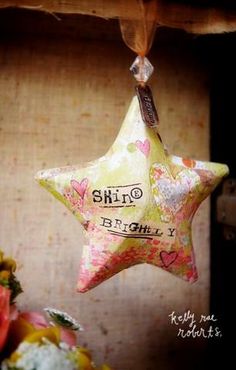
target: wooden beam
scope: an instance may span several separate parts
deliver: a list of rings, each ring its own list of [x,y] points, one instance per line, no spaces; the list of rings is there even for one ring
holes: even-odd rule
[[[187,4],[180,3],[161,0],[157,0],[158,5],[157,22],[159,26],[182,29],[188,32],[199,34],[218,33],[229,32],[236,31],[236,11],[223,6],[221,7],[212,7],[191,5],[191,1]],[[32,9],[52,13],[60,13],[83,14],[107,18],[118,18],[137,19],[139,15],[139,11],[136,1],[128,0],[88,0],[66,0],[62,1],[56,0],[0,0],[0,8],[15,7]]]

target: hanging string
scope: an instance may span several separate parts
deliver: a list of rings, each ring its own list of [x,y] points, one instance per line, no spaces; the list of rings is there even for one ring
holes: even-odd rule
[[[134,19],[128,19],[120,18],[120,27],[123,39],[127,46],[137,54],[143,58],[149,51],[152,45],[156,29],[157,19],[157,0],[129,0],[129,7],[131,2],[133,2],[133,7],[136,7],[138,17]]]
[[[146,57],[145,57],[149,51],[152,45],[156,29],[157,13],[157,0],[130,0],[129,3],[132,2],[136,13],[138,9],[137,16],[133,19],[120,19],[120,27],[123,39],[127,46],[138,55],[130,69],[138,83],[138,84],[135,88],[136,94],[138,98],[142,119],[148,127],[156,128],[159,122],[158,116],[153,99],[152,93],[150,87],[146,85],[146,83],[153,72],[154,68]]]

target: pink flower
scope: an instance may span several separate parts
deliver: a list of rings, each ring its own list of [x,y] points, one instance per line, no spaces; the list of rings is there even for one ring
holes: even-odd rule
[[[36,312],[31,311],[33,312],[23,312],[19,314],[19,317],[22,318],[34,326],[35,329],[42,329],[48,327],[48,323],[44,316],[40,313]]]
[[[70,330],[65,328],[61,328],[61,341],[66,343],[71,347],[77,346],[76,345],[77,340],[75,331]]]
[[[22,318],[31,324],[32,324],[35,329],[41,329],[49,327],[48,321],[45,319],[44,315],[38,312],[32,312],[34,311],[30,312],[24,312],[20,313],[18,317]],[[60,340],[66,343],[70,346],[76,346],[76,336],[75,332],[69,329],[60,327]]]
[[[15,304],[12,304],[10,307],[10,321],[15,320],[18,318],[19,314],[19,312]]]

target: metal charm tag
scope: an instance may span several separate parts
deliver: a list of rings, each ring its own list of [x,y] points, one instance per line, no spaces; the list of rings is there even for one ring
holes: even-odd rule
[[[143,86],[139,85],[135,87],[136,92],[139,102],[142,118],[145,123],[148,127],[153,128],[157,127],[159,123],[159,120],[156,108],[153,99],[152,93],[150,88],[147,85]]]

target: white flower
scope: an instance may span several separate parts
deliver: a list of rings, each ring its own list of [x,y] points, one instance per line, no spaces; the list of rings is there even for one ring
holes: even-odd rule
[[[2,366],[2,370],[7,370],[12,368],[16,369],[29,370],[78,370],[78,366],[71,360],[70,360],[68,355],[70,351],[65,346],[58,347],[54,344],[48,341],[45,341],[44,345],[36,343],[29,343],[25,342],[21,343],[17,350],[17,353],[20,354],[20,357],[14,364],[9,361]]]

